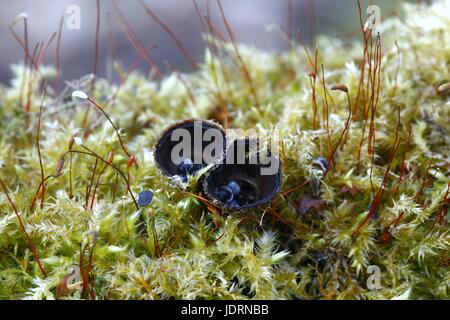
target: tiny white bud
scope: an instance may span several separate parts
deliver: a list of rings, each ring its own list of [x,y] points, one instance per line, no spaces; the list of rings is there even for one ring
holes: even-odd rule
[[[11,23],[11,27],[12,25],[13,27],[17,24],[20,19],[22,19],[26,20],[28,18],[28,14],[24,12],[23,12],[19,14],[18,14]]]
[[[79,146],[83,145],[82,144],[82,139],[79,137],[74,137],[74,142]]]
[[[72,96],[73,98],[77,98],[85,100],[89,99],[88,98],[87,94],[85,92],[78,90],[76,90],[72,92]]]
[[[16,16],[18,17],[16,18],[21,18],[26,19],[28,18],[28,14],[26,12],[22,12]]]

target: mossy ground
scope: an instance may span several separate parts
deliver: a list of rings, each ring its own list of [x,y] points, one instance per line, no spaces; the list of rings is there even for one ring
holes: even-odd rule
[[[68,83],[63,95],[55,94],[52,86],[55,70],[42,66],[38,74],[15,65],[12,85],[0,88],[0,174],[36,249],[47,275],[43,276],[4,190],[0,194],[0,299],[12,298],[179,299],[334,299],[449,298],[450,233],[448,227],[450,152],[449,93],[436,94],[436,87],[450,81],[450,18],[448,1],[438,1],[431,5],[409,5],[403,7],[403,21],[397,18],[385,21],[381,28],[382,49],[381,72],[374,72],[376,55],[367,58],[363,84],[358,96],[364,47],[360,42],[346,43],[336,39],[319,39],[314,105],[309,73],[313,70],[302,47],[296,45],[284,54],[262,52],[251,47],[239,46],[240,62],[232,45],[215,44],[219,50],[208,51],[198,71],[187,75],[169,74],[160,81],[151,81],[135,71],[119,86],[97,79],[95,91],[90,92],[90,77]],[[186,192],[197,193],[195,178],[185,191],[172,187],[157,171],[152,154],[152,146],[163,129],[174,122],[190,118],[223,120],[225,107],[228,111],[227,127],[232,128],[278,128],[282,136],[283,181],[282,192],[269,206],[242,213],[222,213],[208,209],[201,200]],[[33,210],[29,208],[42,179],[36,137],[37,133],[42,83],[45,78],[49,80],[43,107],[39,144],[45,176],[54,175],[61,157],[68,149],[71,136],[78,135],[72,149],[86,151],[85,147],[106,159],[114,151],[113,165],[127,174],[127,158],[112,127],[95,107],[90,110],[87,135],[82,124],[87,105],[71,99],[70,93],[76,89],[84,90],[100,104],[120,129],[122,137],[129,152],[136,155],[138,165],[129,170],[131,191],[135,194],[146,189],[154,190],[154,202],[148,207],[137,211],[123,178],[108,166],[100,178],[93,208],[85,205],[86,189],[90,184],[96,158],[85,154],[65,154],[61,175],[46,180],[45,197],[41,208],[40,195]],[[329,90],[338,82],[347,85],[352,108],[359,101],[348,130],[334,157],[335,161],[325,176],[312,163],[318,157],[330,158],[332,147],[338,144],[348,116],[346,92]],[[63,283],[72,268],[79,265],[85,275],[84,289],[67,290]],[[368,265],[380,267],[381,288],[368,289]],[[372,204],[374,214],[355,235],[355,230],[369,213]],[[29,87],[32,91],[29,112],[24,111]],[[322,78],[322,63],[329,109],[327,113]],[[373,153],[367,141],[370,129],[374,135]],[[247,66],[252,85],[242,72],[242,61]],[[105,164],[99,161],[93,184]],[[376,35],[369,50],[375,54]],[[159,249],[155,253],[155,230]],[[314,121],[314,106],[319,110]]]

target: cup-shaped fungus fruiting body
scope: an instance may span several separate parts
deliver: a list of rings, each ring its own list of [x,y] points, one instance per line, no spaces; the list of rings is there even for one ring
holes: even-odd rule
[[[258,140],[242,139],[233,141],[227,150],[225,160],[212,168],[203,181],[203,189],[208,198],[216,205],[224,210],[235,211],[242,211],[254,208],[270,201],[280,192],[282,176],[280,160],[270,149],[260,149]]]
[[[171,178],[172,180],[184,183],[188,183],[188,177],[194,175],[199,171],[208,165],[219,161],[223,158],[226,148],[226,141],[225,132],[221,126],[213,121],[189,119],[181,122],[176,123],[165,130],[157,141],[154,151],[154,156],[155,162],[162,174]]]

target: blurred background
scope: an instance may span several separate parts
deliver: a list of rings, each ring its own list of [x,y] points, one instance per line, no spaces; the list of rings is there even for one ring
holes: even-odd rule
[[[9,83],[11,76],[10,64],[23,61],[23,50],[9,29],[16,16],[24,11],[28,17],[28,34],[31,53],[38,40],[47,42],[52,34],[58,31],[61,19],[63,19],[60,48],[61,77],[67,80],[78,78],[92,71],[94,62],[97,16],[96,0],[22,0],[8,1],[2,0],[0,4],[0,82]],[[357,0],[221,0],[224,11],[238,41],[269,50],[286,50],[288,46],[286,39],[273,25],[292,30],[293,37],[299,29],[306,43],[310,43],[314,35],[325,34],[332,36],[339,36],[347,39],[353,36],[360,37]],[[192,67],[183,56],[170,35],[146,11],[144,6],[140,0],[100,0],[99,61],[97,72],[99,76],[110,77],[112,56],[111,42],[115,44],[114,56],[128,67],[138,56],[125,32],[124,23],[119,21],[121,13],[145,49],[156,45],[150,53],[151,57],[164,73],[170,70],[168,65],[186,72]],[[202,37],[202,26],[192,0],[143,0],[161,22],[169,26],[186,47],[194,60],[201,61],[206,46]],[[226,35],[226,30],[216,0],[207,0],[196,0],[201,16],[209,16],[215,27]],[[400,1],[362,1],[363,14],[366,18],[366,9],[369,4],[375,4],[381,7],[382,18],[397,11]],[[49,47],[44,60],[46,64],[56,64],[56,37]],[[22,20],[18,20],[12,29],[22,38],[24,29]],[[138,67],[147,73],[149,69],[147,62],[142,61]],[[77,24],[74,7],[79,9],[79,29]]]

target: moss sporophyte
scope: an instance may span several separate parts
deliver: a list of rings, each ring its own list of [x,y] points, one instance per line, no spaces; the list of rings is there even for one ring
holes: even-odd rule
[[[319,37],[314,47],[304,47],[302,33],[282,32],[289,41],[286,52],[264,51],[238,42],[222,5],[217,6],[221,24],[207,17],[193,1],[205,35],[206,50],[202,61],[193,61],[182,41],[147,4],[142,8],[171,37],[194,70],[188,74],[174,70],[164,74],[152,59],[153,47],[145,48],[118,7],[111,22],[117,21],[140,58],[126,71],[117,60],[115,66],[119,80],[116,84],[98,76],[99,50],[94,50],[92,74],[65,83],[61,80],[62,63],[43,65],[46,51],[62,44],[60,31],[34,46],[28,40],[28,15],[20,15],[10,28],[23,53],[23,62],[12,66],[11,84],[0,87],[0,298],[41,299],[400,299],[449,299],[450,108],[449,93],[450,73],[450,2],[441,0],[426,4],[403,3],[399,12],[374,25],[365,24],[364,8],[357,2],[361,28],[355,40],[335,37]],[[148,63],[148,75],[136,70],[140,60]],[[103,23],[99,19],[95,31],[96,44]],[[102,8],[97,0],[97,17]]]

